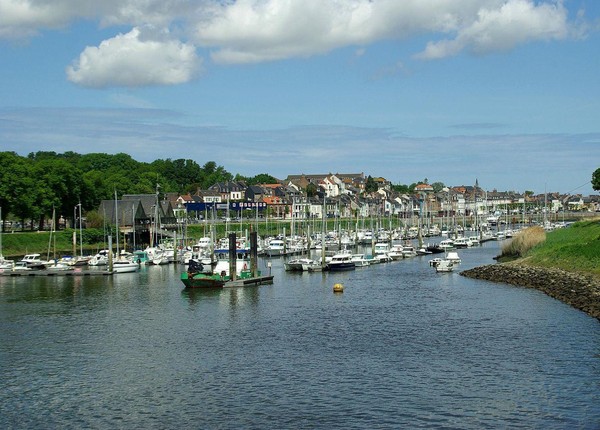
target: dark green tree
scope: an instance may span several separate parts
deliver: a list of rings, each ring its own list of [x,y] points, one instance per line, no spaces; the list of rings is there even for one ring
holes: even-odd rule
[[[443,182],[435,182],[431,184],[432,187],[434,192],[437,193],[441,191],[445,186]]]
[[[317,185],[311,182],[307,185],[306,190],[307,197],[313,197],[318,194],[317,193],[318,189]]]
[[[407,194],[410,193],[409,186],[405,184],[397,184],[399,185],[394,185],[393,184],[392,189],[399,193]]]
[[[157,160],[151,163],[149,167],[155,172],[159,174],[163,177],[163,181],[168,188],[173,188],[173,191],[180,193],[191,191],[188,185],[201,182],[204,175],[200,166],[194,161],[190,159],[177,159],[175,160],[168,159],[164,160]]]
[[[374,179],[369,175],[367,178],[365,186],[365,193],[369,194],[370,193],[375,192],[378,190],[378,186]]]
[[[80,202],[83,194],[83,174],[73,162],[61,157],[51,158],[37,157],[33,165],[33,176],[36,180],[36,195],[33,209],[41,227],[44,223],[44,217],[52,215],[53,209],[56,209],[57,220],[60,215],[67,217],[73,212],[73,207]]]
[[[595,170],[592,175],[592,185],[594,190],[600,190],[600,168],[599,168]]]
[[[206,189],[218,182],[224,182],[233,180],[233,175],[225,170],[223,166],[217,166],[214,161],[210,161],[205,164],[202,168],[204,175],[204,177],[201,183],[201,188]]]
[[[0,152],[0,164],[2,167],[0,170],[0,206],[2,209],[3,218],[6,219],[7,215],[14,210],[15,206],[18,202],[20,196],[27,191],[22,182],[29,174],[28,167],[29,165],[24,158],[18,155],[14,152]]]
[[[280,182],[274,177],[266,173],[262,173],[250,178],[246,178],[246,182],[248,185],[267,184],[272,184]]]

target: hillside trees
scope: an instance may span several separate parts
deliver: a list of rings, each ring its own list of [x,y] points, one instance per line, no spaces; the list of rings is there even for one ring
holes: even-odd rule
[[[74,211],[74,207],[81,202],[84,213],[97,208],[102,200],[113,199],[116,191],[119,198],[124,194],[145,194],[154,193],[159,183],[161,192],[177,192],[194,191],[198,188],[207,188],[216,182],[230,180],[233,176],[222,167],[211,161],[200,167],[195,161],[188,159],[168,160],[157,160],[151,163],[138,162],[125,153],[114,154],[95,153],[82,155],[72,152],[61,154],[48,151],[40,151],[24,157],[12,152],[0,152],[0,162],[3,167],[0,171],[0,205],[5,218],[9,213],[21,221],[29,220],[36,221],[42,226],[45,218],[52,215],[53,208],[56,208],[56,217],[70,218]]]
[[[592,185],[594,190],[600,190],[600,168],[599,168],[595,170],[592,175]]]
[[[27,186],[26,181],[29,175],[27,168],[27,164],[24,159],[13,152],[0,152],[0,165],[4,167],[0,171],[0,206],[5,217],[10,212],[14,212],[20,196],[27,190]]]
[[[177,192],[182,194],[188,192],[192,192],[196,191],[197,186],[203,179],[203,170],[196,162],[190,159],[177,159],[175,160],[167,159],[165,160],[157,160],[151,163],[153,170],[162,175],[165,179],[168,178]]]
[[[214,161],[208,161],[202,168],[203,173],[203,177],[200,183],[200,188],[205,189],[216,183],[221,182],[231,181],[233,179],[233,175],[225,170],[223,166],[217,166]]]

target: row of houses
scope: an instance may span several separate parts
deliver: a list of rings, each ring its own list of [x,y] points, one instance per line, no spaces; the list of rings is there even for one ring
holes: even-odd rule
[[[342,217],[397,216],[408,217],[423,213],[439,215],[449,213],[456,215],[484,215],[489,213],[522,210],[528,212],[546,210],[552,212],[567,211],[600,211],[600,196],[564,195],[557,193],[535,195],[512,192],[487,191],[479,187],[477,179],[474,186],[454,186],[436,190],[428,183],[417,184],[413,193],[405,194],[395,191],[391,183],[383,178],[370,178],[377,184],[377,190],[368,193],[364,191],[367,181],[363,173],[351,174],[291,175],[279,183],[247,186],[242,180],[218,183],[206,190],[199,190],[193,195],[178,196],[174,202],[174,207],[181,211],[198,203],[225,204],[235,202],[262,203],[269,216],[279,218],[293,217],[297,219],[321,217]],[[245,209],[252,211],[256,206],[238,206],[236,210],[241,213]]]
[[[348,174],[329,174],[291,175],[281,182],[271,184],[249,185],[242,181],[219,182],[205,190],[199,189],[193,194],[180,195],[175,193],[132,195],[124,195],[120,201],[106,200],[101,203],[99,210],[111,223],[116,223],[116,213],[120,225],[135,225],[136,229],[149,230],[152,224],[171,226],[178,223],[198,221],[216,216],[249,218],[258,217],[308,219],[326,217],[356,217],[393,216],[406,218],[425,215],[447,215],[465,216],[512,212],[527,213],[539,211],[557,212],[564,211],[600,211],[600,196],[562,195],[555,193],[536,195],[494,190],[486,191],[479,187],[477,179],[474,186],[454,186],[436,190],[431,184],[419,183],[411,194],[396,192],[391,183],[383,178],[371,178],[376,184],[376,190],[365,192],[367,180],[364,173]]]

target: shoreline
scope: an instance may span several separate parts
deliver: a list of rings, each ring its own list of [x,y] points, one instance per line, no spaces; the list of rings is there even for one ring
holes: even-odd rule
[[[559,269],[530,266],[513,262],[485,265],[460,272],[460,276],[536,289],[543,292],[549,296],[572,306],[599,320],[600,322],[600,279],[591,275],[569,272]]]

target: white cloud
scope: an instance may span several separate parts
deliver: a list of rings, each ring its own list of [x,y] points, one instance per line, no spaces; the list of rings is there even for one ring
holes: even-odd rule
[[[72,16],[60,3],[55,5],[48,2],[34,2],[30,0],[0,0],[0,38],[9,39],[16,39],[30,37],[37,33],[40,28],[58,28],[63,26],[68,23]]]
[[[483,54],[513,49],[517,45],[536,40],[565,39],[569,33],[567,21],[567,12],[561,3],[535,5],[529,0],[510,0],[497,9],[482,8],[478,13],[476,19],[458,30],[457,35],[455,39],[429,43],[424,51],[418,57],[424,59],[436,59],[455,55],[465,49],[476,54]]]
[[[120,34],[111,39],[105,40],[97,47],[87,47],[80,55],[79,59],[67,68],[68,79],[77,84],[90,87],[125,86],[166,85],[177,84],[189,81],[198,73],[201,61],[196,54],[194,46],[165,38],[154,38],[155,34],[149,34],[151,38],[147,38],[139,28],[134,28],[130,33]]]
[[[290,0],[239,0],[233,3],[224,3],[203,20],[199,20],[194,35],[197,44],[214,49],[212,56],[214,61],[222,63],[248,63],[322,54],[343,46],[363,46],[382,39],[404,39],[425,33],[448,34],[455,38],[430,43],[419,58],[430,59],[455,55],[464,50],[479,54],[510,49],[522,43],[534,40],[563,39],[569,35],[567,13],[561,2],[535,3],[531,0],[468,0],[456,1],[381,0],[374,2],[366,0],[305,0],[301,2]]]
[[[342,47],[355,47],[358,51],[380,40],[402,40],[429,35],[429,43],[416,57],[422,59],[442,58],[466,52],[478,55],[511,49],[523,43],[542,40],[557,40],[580,35],[588,27],[580,11],[574,11],[571,22],[561,0],[248,0],[52,0],[0,0],[0,39],[30,38],[41,30],[64,27],[78,20],[88,20],[104,26],[131,26],[134,30],[125,35],[118,35],[101,43],[97,48],[87,47],[68,72],[69,79],[79,84],[92,86],[169,84],[185,82],[191,79],[197,62],[194,45],[209,49],[214,62],[229,64],[242,64],[321,55]],[[169,28],[171,40],[143,40],[137,35],[141,28]]]

